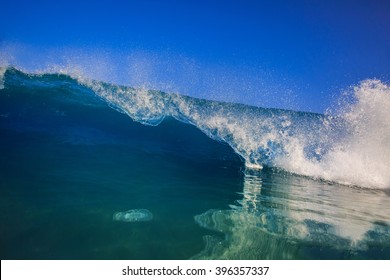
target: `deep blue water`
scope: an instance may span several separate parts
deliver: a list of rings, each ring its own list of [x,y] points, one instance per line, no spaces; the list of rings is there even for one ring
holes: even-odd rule
[[[0,259],[287,259],[390,259],[390,193],[386,187],[371,188],[354,184],[338,184],[329,179],[290,172],[278,166],[278,159],[289,154],[287,144],[270,136],[263,146],[259,145],[251,150],[246,137],[252,133],[272,134],[272,129],[264,124],[272,120],[281,132],[278,137],[292,137],[312,126],[311,139],[318,139],[319,127],[326,117],[316,114],[258,108],[236,104],[214,102],[158,92],[137,92],[131,89],[94,82],[89,86],[68,76],[54,74],[28,75],[11,68],[4,73],[4,87],[0,92]],[[331,150],[328,135],[319,141],[312,141],[304,147],[305,155],[313,162],[319,162]],[[113,214],[134,209],[147,209],[154,216],[148,221],[125,222],[113,220]],[[332,137],[343,137],[345,123],[337,120],[332,124]],[[241,132],[247,120],[252,121],[254,130]],[[239,118],[239,125],[232,128],[232,119]],[[211,120],[204,121],[215,112],[220,113]],[[268,121],[259,124],[254,116]],[[252,138],[260,143],[262,139]]]

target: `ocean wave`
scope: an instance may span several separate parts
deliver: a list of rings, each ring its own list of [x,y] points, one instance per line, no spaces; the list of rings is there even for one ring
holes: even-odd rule
[[[238,155],[244,160],[247,167],[259,169],[263,166],[276,167],[296,174],[339,183],[370,188],[390,188],[390,116],[388,112],[390,105],[390,87],[378,80],[365,80],[353,89],[353,101],[342,106],[337,114],[319,114],[276,109],[268,109],[233,103],[220,102],[194,98],[183,95],[158,91],[121,86],[89,79],[79,73],[65,70],[37,74],[25,73],[14,68],[5,68],[0,73],[0,84],[3,89],[11,90],[20,87],[33,91],[44,89],[77,93],[77,98],[90,105],[84,98],[91,92],[106,102],[113,108],[126,114],[134,120],[146,125],[159,125],[167,116],[195,126],[211,138],[229,144]]]

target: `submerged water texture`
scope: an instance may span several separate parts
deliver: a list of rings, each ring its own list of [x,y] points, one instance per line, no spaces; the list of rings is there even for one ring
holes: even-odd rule
[[[390,259],[390,202],[388,164],[389,147],[386,114],[381,111],[387,109],[388,87],[377,81],[370,81],[356,89],[357,100],[336,117],[299,112],[258,108],[242,105],[201,100],[175,94],[131,89],[59,74],[29,75],[10,68],[1,72],[0,107],[0,258],[5,259],[310,259]],[[132,222],[120,222],[114,218],[117,213],[128,215]],[[361,167],[361,158],[367,165]],[[367,136],[366,129],[375,140]]]

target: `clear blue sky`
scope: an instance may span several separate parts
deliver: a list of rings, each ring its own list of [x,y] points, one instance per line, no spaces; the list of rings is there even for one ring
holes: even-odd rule
[[[81,63],[91,71],[106,67],[111,69],[106,80],[138,86],[143,85],[195,96],[239,102],[261,106],[291,108],[322,112],[340,91],[366,78],[377,78],[386,82],[390,80],[390,0],[320,1],[211,1],[154,1],[150,0],[108,1],[39,1],[3,0],[1,4],[0,31],[0,55],[13,57],[13,63],[43,68],[46,61]],[[97,77],[104,79],[103,70]]]

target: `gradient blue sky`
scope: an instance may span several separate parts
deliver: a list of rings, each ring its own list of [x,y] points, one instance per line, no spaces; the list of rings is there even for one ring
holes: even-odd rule
[[[367,78],[377,78],[388,83],[390,79],[390,1],[361,0],[349,1],[202,1],[115,1],[37,1],[3,0],[1,4],[0,31],[0,55],[2,59],[27,68],[44,69],[49,64],[80,64],[92,77],[135,86],[146,86],[206,98],[240,102],[259,106],[278,107],[323,112],[341,91]]]

